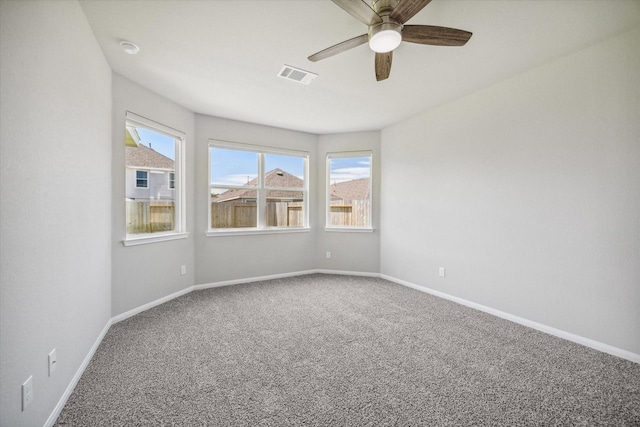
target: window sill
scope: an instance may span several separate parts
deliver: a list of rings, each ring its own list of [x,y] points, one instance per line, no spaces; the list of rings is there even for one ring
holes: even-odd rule
[[[244,235],[278,234],[297,233],[302,233],[311,231],[309,227],[298,227],[294,228],[279,228],[257,229],[226,229],[223,231],[212,231],[210,230],[205,233],[207,237],[235,236]]]
[[[122,241],[123,245],[127,247],[132,246],[145,244],[165,241],[181,239],[188,238],[189,234],[188,232],[179,233],[163,234],[152,235],[146,234],[139,237],[129,237]]]
[[[374,229],[372,228],[366,227],[325,227],[324,230],[326,232],[345,232],[350,233],[348,232],[359,233],[373,233]]]

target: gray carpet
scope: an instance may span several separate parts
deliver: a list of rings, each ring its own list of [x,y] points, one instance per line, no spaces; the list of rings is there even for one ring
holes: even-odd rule
[[[581,346],[439,298],[380,279],[317,274],[192,292],[112,326],[58,419],[56,426],[137,426],[141,425],[214,426],[294,426],[571,425],[640,425],[640,365]]]

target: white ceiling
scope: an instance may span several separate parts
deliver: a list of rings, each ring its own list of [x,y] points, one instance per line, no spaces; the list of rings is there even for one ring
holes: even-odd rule
[[[442,104],[640,25],[640,1],[636,0],[482,0],[434,0],[407,23],[445,26],[471,31],[473,35],[465,47],[440,47],[403,43],[395,50],[390,78],[376,83],[373,53],[366,44],[314,64],[306,59],[309,55],[347,39],[366,33],[367,27],[328,0],[248,1],[105,1],[85,0],[81,5],[108,61],[115,72],[197,113],[310,132],[318,134],[381,129],[435,106]],[[316,73],[320,76],[308,86],[276,77],[284,63]],[[142,49],[138,55],[127,55],[119,45],[120,40],[130,40]]]

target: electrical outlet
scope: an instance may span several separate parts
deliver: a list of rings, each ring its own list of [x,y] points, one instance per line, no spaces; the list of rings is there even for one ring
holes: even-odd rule
[[[48,358],[48,375],[50,376],[54,373],[56,369],[57,361],[56,349],[55,348],[49,353]]]
[[[33,378],[31,375],[22,385],[22,411],[24,411],[32,402],[34,398],[34,391]]]
[[[328,251],[326,253],[326,259],[330,259],[331,257],[331,253],[332,252]]]
[[[439,270],[439,276],[441,277],[445,277],[445,274],[446,272],[444,267],[440,267]]]
[[[181,275],[185,275],[186,273],[186,265],[182,265],[181,268]]]

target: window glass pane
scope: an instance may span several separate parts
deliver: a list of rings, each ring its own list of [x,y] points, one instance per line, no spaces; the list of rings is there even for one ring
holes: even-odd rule
[[[267,153],[265,156],[265,187],[270,188],[304,188],[304,158],[292,156],[271,154]]]
[[[266,225],[269,227],[304,227],[304,206],[303,191],[298,191],[267,190],[266,195]]]
[[[210,230],[222,229],[251,228],[261,229],[277,227],[306,227],[306,195],[304,178],[306,174],[307,158],[294,155],[268,153],[256,147],[255,151],[247,151],[248,146],[240,146],[236,149],[225,144],[221,147],[210,143],[210,176],[209,180],[210,198]]]
[[[125,146],[126,154],[126,234],[134,234],[163,232],[175,230],[175,189],[170,184],[171,180],[170,175],[175,172],[175,158],[176,142],[173,138],[152,130],[128,124],[126,128]],[[146,170],[135,170],[143,167]]]
[[[210,150],[210,184],[219,185],[258,186],[258,154],[254,152],[236,150],[224,148],[212,147]]]
[[[329,199],[328,226],[353,227],[369,227],[371,223],[370,214],[371,205],[370,200],[371,156],[360,157],[328,158],[330,172],[329,176],[330,194]]]

